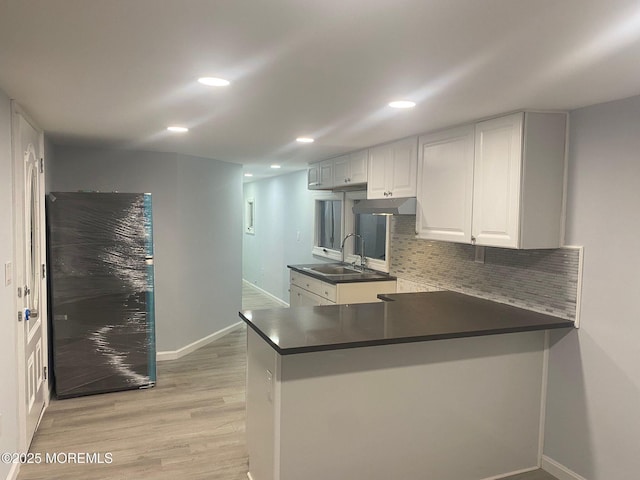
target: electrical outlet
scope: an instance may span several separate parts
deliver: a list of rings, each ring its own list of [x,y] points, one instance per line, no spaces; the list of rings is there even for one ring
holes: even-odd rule
[[[483,246],[475,246],[475,262],[477,263],[484,264],[485,262],[485,247]]]
[[[10,286],[12,283],[12,263],[10,262],[6,262],[5,265],[5,286]]]

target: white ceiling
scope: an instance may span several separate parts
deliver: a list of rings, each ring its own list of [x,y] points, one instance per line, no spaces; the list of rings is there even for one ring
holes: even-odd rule
[[[283,164],[282,173],[303,167],[306,163],[405,136],[521,108],[568,109],[640,94],[640,3],[636,0],[101,0],[0,0],[0,87],[23,106],[56,143],[172,151],[244,164],[244,170],[268,175],[271,162]],[[195,81],[204,75],[226,77],[233,85],[222,89],[206,88]],[[418,101],[417,107],[409,111],[392,110],[385,105],[398,97]],[[186,135],[171,134],[164,129],[173,123],[191,127]],[[295,143],[296,136],[313,135],[317,141],[309,146]]]

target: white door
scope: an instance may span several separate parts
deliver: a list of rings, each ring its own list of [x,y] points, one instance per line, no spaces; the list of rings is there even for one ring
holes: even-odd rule
[[[520,208],[521,189],[520,188],[522,161],[523,113],[519,113],[482,122],[476,124],[475,137],[474,185],[472,233],[477,245],[518,248],[519,244]]]
[[[368,169],[367,198],[369,199],[388,198],[389,177],[391,173],[389,166],[392,165],[393,157],[392,145],[386,144],[369,149]]]
[[[46,289],[44,277],[45,249],[44,217],[43,144],[42,132],[35,129],[19,108],[14,103],[13,114],[14,175],[16,251],[15,255],[17,295],[18,346],[17,351],[18,356],[20,443],[22,448],[28,448],[49,395],[45,371],[47,355],[46,332]]]
[[[393,198],[416,197],[417,159],[417,137],[412,137],[407,139],[401,140],[392,144],[393,154],[390,193]]]
[[[356,152],[349,155],[350,172],[349,176],[350,180],[349,183],[357,184],[362,183],[367,183],[367,172],[368,154],[368,150],[364,150],[362,151]]]
[[[335,186],[339,187],[344,185],[349,182],[350,172],[350,155],[343,155],[345,156],[338,157],[334,159],[334,178]]]
[[[420,156],[418,168],[417,215],[417,233],[422,238],[454,242],[471,243],[471,237],[474,150],[474,126],[470,125],[420,137]]]

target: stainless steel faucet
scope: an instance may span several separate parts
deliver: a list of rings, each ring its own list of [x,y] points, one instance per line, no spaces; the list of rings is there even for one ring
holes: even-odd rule
[[[341,245],[342,263],[346,262],[345,261],[345,257],[344,246],[348,238],[352,237],[356,237],[360,238],[361,242],[361,251],[360,256],[361,260],[360,262],[360,266],[363,271],[366,265],[365,248],[365,244],[364,237],[358,234],[354,233],[350,233],[345,236],[343,240]],[[355,266],[355,261],[354,264]]]

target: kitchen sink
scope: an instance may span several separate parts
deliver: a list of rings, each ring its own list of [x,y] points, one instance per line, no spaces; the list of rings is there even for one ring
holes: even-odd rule
[[[325,275],[360,275],[364,272],[342,265],[333,265],[329,264],[327,265],[321,265],[310,267],[305,267],[305,269]]]

